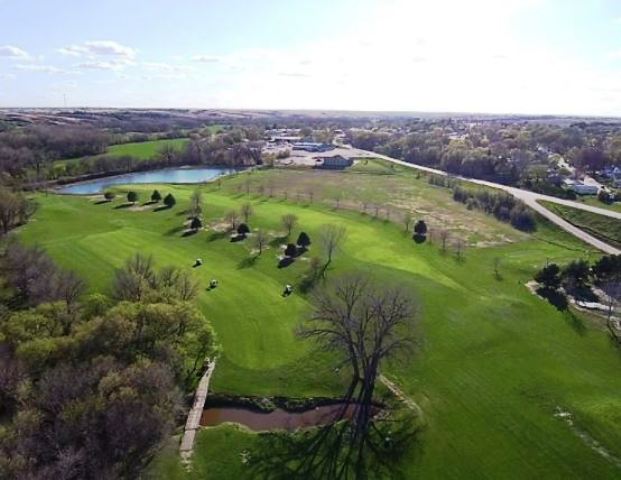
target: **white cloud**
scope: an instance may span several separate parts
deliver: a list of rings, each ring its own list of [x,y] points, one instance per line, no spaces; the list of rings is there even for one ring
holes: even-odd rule
[[[5,80],[12,80],[16,78],[17,77],[13,74],[7,73],[0,73],[0,79]]]
[[[89,64],[101,63],[102,58],[113,60],[104,60],[105,63],[116,64],[120,65],[132,63],[137,53],[135,49],[110,40],[100,40],[96,41],[88,41],[78,45],[71,45],[57,50],[62,54],[75,57],[81,57],[89,59]]]
[[[77,64],[76,66],[81,69],[94,70],[108,70],[115,71],[123,69],[126,65],[126,62],[104,61],[94,60],[92,61],[88,61]]]
[[[19,59],[23,60],[29,58],[29,54],[24,50],[18,47],[11,45],[4,45],[0,47],[0,57],[3,57],[13,59]]]
[[[15,66],[16,69],[26,71],[46,73],[55,74],[72,73],[68,71],[57,67],[52,65],[38,64],[19,64]]]
[[[202,55],[196,55],[192,57],[192,61],[200,63],[216,63],[221,61],[221,58],[216,56]]]

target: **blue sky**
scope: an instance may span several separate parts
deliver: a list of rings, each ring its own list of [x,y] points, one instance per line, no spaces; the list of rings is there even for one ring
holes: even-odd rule
[[[66,96],[67,106],[132,107],[259,108],[493,112],[621,115],[621,0],[357,0],[171,1],[157,0],[65,1],[0,0],[0,106],[62,106]]]

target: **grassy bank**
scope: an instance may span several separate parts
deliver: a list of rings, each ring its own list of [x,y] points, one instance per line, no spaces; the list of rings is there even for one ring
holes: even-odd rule
[[[621,248],[621,221],[618,219],[558,204],[544,201],[540,203],[550,210],[554,212],[573,225],[589,233],[595,237],[608,243],[618,248]]]

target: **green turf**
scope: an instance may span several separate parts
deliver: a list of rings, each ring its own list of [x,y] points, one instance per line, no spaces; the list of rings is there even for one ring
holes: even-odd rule
[[[542,205],[554,212],[570,223],[578,227],[596,237],[618,248],[621,248],[621,221],[614,218],[550,202],[543,201]]]
[[[416,355],[402,363],[385,366],[385,372],[422,406],[427,424],[418,453],[401,467],[409,478],[618,478],[621,470],[586,444],[563,420],[553,416],[557,406],[572,413],[577,427],[595,439],[613,455],[621,458],[621,355],[600,326],[586,319],[561,313],[529,292],[524,285],[547,259],[562,263],[578,257],[593,258],[597,254],[551,225],[542,224],[534,237],[521,234],[493,247],[467,249],[465,261],[458,263],[450,252],[442,254],[436,245],[416,245],[399,225],[351,210],[335,210],[326,202],[303,202],[240,194],[226,186],[243,182],[243,175],[204,188],[206,222],[215,224],[226,211],[250,199],[257,214],[249,223],[277,235],[280,215],[293,212],[300,218],[300,225],[314,240],[321,224],[334,223],[347,227],[348,235],[343,253],[337,257],[331,275],[355,268],[369,270],[383,282],[394,282],[412,290],[420,306],[420,335]],[[295,337],[293,327],[309,310],[309,300],[298,292],[284,300],[280,295],[284,283],[298,284],[308,262],[302,258],[286,269],[277,269],[276,247],[269,248],[254,264],[248,265],[249,247],[243,242],[233,243],[213,230],[185,238],[181,236],[182,213],[193,187],[158,186],[163,195],[172,191],[179,201],[174,209],[155,212],[149,206],[139,212],[117,207],[122,201],[98,205],[91,199],[62,196],[37,197],[41,205],[34,219],[18,233],[27,243],[41,243],[62,265],[76,270],[88,280],[92,290],[107,290],[115,267],[136,251],[153,254],[159,265],[174,264],[189,269],[197,256],[203,258],[204,266],[193,271],[205,286],[212,276],[221,281],[218,289],[200,294],[199,305],[213,323],[223,347],[212,385],[214,391],[258,395],[336,395],[344,382],[332,370],[332,361]],[[194,478],[245,478],[238,449],[251,447],[258,437],[237,429],[219,428],[200,433]],[[150,471],[156,478],[184,478],[172,451],[166,449]],[[453,202],[447,189],[433,189],[437,206],[462,213],[462,206]],[[351,182],[380,176],[344,173],[340,178]],[[493,276],[493,258],[500,257],[502,281]],[[423,180],[407,177],[420,191],[429,188]],[[273,170],[253,177],[267,179],[283,174]],[[146,198],[153,186],[132,187]],[[507,226],[492,220],[486,225],[503,231]]]
[[[186,138],[177,138],[175,139],[165,139],[148,141],[142,142],[124,143],[110,146],[103,155],[116,156],[131,156],[139,160],[145,160],[154,157],[164,145],[168,145],[180,150],[190,141]],[[98,156],[91,156],[77,159],[68,159],[55,162],[56,165],[63,165],[68,162],[73,162],[87,158],[92,159]]]

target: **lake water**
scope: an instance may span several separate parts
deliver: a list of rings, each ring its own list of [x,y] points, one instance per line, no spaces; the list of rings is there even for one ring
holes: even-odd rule
[[[171,168],[132,173],[76,183],[66,185],[58,188],[57,192],[65,194],[81,194],[85,195],[102,193],[109,187],[114,185],[135,184],[153,184],[170,183],[187,184],[202,183],[223,175],[227,175],[238,171],[234,169],[208,167],[202,168],[187,168],[179,167],[177,168]]]
[[[290,432],[300,428],[306,428],[319,425],[325,425],[334,422],[340,414],[343,407],[341,403],[316,407],[302,412],[289,412],[279,408],[267,413],[239,407],[220,407],[208,408],[204,410],[201,418],[200,425],[205,426],[215,426],[227,422],[231,422],[241,424],[255,431],[285,430]],[[344,418],[351,418],[355,410],[355,405],[349,404],[344,413]],[[374,415],[380,409],[374,408]]]

